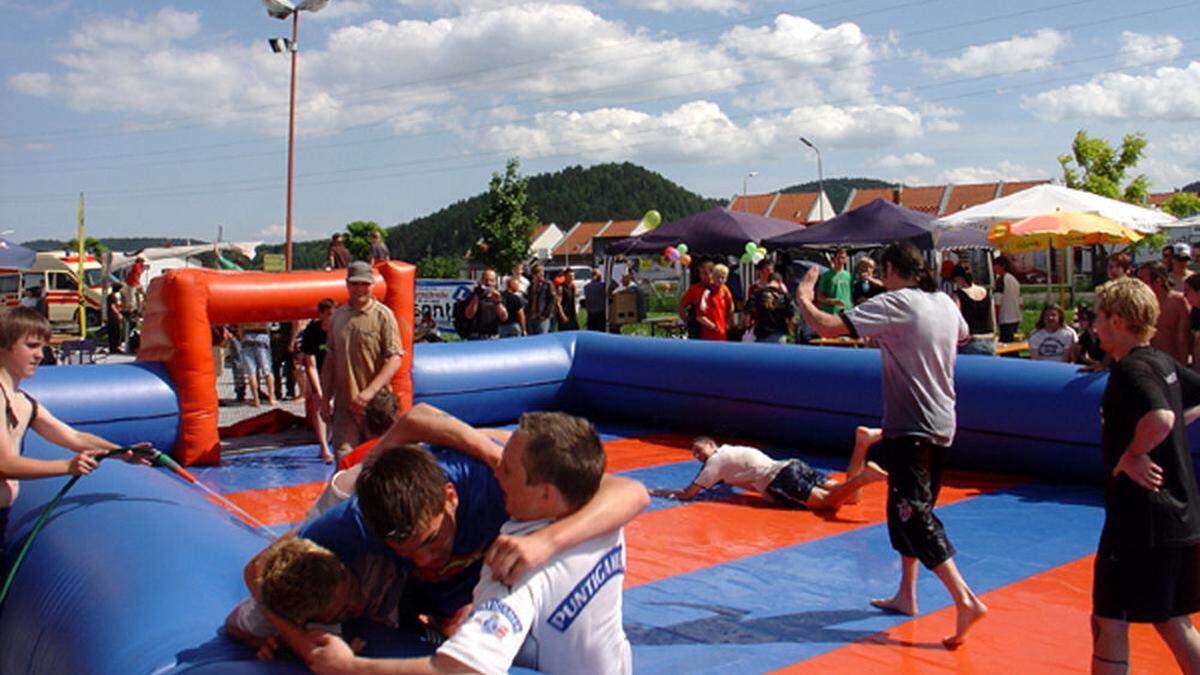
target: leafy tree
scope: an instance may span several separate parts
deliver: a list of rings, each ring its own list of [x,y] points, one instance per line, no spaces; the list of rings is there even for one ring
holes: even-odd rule
[[[1200,214],[1200,195],[1194,193],[1182,192],[1174,192],[1162,206],[1163,210],[1179,218],[1185,218],[1193,215]]]
[[[1067,187],[1133,203],[1142,203],[1148,192],[1148,180],[1144,174],[1140,174],[1122,188],[1126,175],[1144,155],[1147,141],[1141,132],[1125,135],[1119,148],[1115,150],[1105,139],[1089,137],[1085,130],[1079,130],[1073,140],[1071,153],[1060,155],[1058,160],[1063,169],[1064,181]]]
[[[372,232],[378,232],[383,237],[387,234],[375,221],[355,221],[348,224],[342,238],[343,242],[350,251],[354,260],[368,260],[370,244],[369,237]]]
[[[98,258],[102,256],[108,249],[107,245],[92,237],[88,236],[84,238],[84,247],[85,251],[89,251]],[[78,251],[78,238],[72,238],[66,243],[65,248],[70,251]]]
[[[462,265],[462,259],[455,256],[437,256],[427,255],[416,263],[418,277],[430,279],[454,279],[459,277]]]
[[[488,206],[475,220],[481,238],[475,247],[475,257],[485,264],[498,269],[509,269],[514,263],[527,260],[531,244],[530,234],[538,223],[537,216],[533,212],[526,213],[527,189],[529,183],[518,174],[519,162],[518,158],[509,158],[503,177],[496,171],[489,182]]]

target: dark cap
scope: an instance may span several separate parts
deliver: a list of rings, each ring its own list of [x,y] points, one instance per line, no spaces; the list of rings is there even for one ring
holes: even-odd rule
[[[354,261],[348,266],[346,280],[349,282],[357,282],[374,283],[374,278],[371,265],[364,261]]]

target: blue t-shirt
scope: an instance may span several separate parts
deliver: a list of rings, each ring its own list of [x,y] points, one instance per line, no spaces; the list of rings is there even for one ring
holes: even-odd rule
[[[456,528],[450,560],[442,570],[412,570],[411,562],[397,556],[366,527],[356,495],[301,527],[298,534],[332,551],[351,569],[356,569],[356,560],[365,555],[382,555],[390,557],[410,573],[405,595],[417,612],[448,616],[471,601],[473,589],[479,579],[484,554],[497,537],[501,527],[508,519],[504,506],[504,496],[490,469],[483,463],[452,451],[436,449],[432,450],[448,481],[454,485],[459,498],[455,520]]]

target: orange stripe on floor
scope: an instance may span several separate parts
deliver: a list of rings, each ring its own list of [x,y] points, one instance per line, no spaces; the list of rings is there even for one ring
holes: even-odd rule
[[[955,611],[953,606],[922,616],[860,641],[804,661],[777,672],[782,673],[926,673],[935,672],[1016,674],[1021,673],[1086,672],[1091,662],[1090,614],[1093,555],[994,590],[981,596],[990,609],[988,616],[973,628],[964,647],[952,652],[941,647],[940,639],[954,631]],[[1166,673],[1179,671],[1168,649],[1149,624],[1131,625],[1131,672],[1136,673]]]
[[[860,505],[845,505],[835,514],[776,508],[754,495],[740,495],[732,502],[701,502],[644,513],[626,527],[626,538],[629,542],[626,587],[635,586],[873,525],[885,522],[886,485],[875,483],[864,488]],[[938,503],[942,506],[1025,482],[1021,478],[971,472],[947,472]]]
[[[604,443],[607,457],[606,470],[612,472],[627,471],[694,459],[689,450],[692,437],[678,434],[658,434],[632,438],[621,439]]]
[[[296,485],[228,493],[223,496],[268,526],[294,523],[303,520],[306,513],[324,489],[325,482],[310,482]],[[221,505],[219,501],[213,500],[216,504]]]

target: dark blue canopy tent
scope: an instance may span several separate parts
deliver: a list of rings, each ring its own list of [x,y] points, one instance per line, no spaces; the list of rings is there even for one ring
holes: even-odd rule
[[[719,207],[673,221],[642,235],[621,240],[610,244],[606,251],[610,255],[660,253],[667,247],[685,243],[691,251],[701,254],[717,254],[740,255],[748,242],[762,243],[767,238],[803,229],[802,225],[789,221],[771,218],[742,211],[732,211],[726,208]]]
[[[932,228],[929,224],[935,216],[899,206],[880,198],[870,203],[813,226],[779,235],[762,241],[765,246],[782,248],[811,246],[861,248],[871,248],[902,240],[911,242],[923,251],[933,248]]]
[[[0,268],[7,269],[28,269],[32,267],[36,256],[36,252],[14,243],[4,238],[0,238]]]

